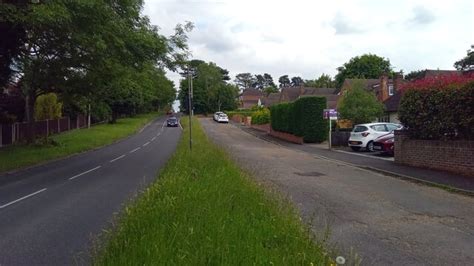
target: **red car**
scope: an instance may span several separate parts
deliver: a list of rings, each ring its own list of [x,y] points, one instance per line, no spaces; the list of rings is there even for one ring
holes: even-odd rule
[[[389,154],[394,155],[394,135],[393,131],[389,133],[381,136],[374,140],[373,145],[373,150],[376,151],[380,151],[380,152]]]

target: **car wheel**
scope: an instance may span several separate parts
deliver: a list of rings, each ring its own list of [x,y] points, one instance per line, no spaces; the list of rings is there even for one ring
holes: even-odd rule
[[[372,141],[368,142],[368,143],[366,147],[366,150],[372,152],[374,151],[374,148],[373,141]]]
[[[360,149],[360,147],[356,147],[352,146],[351,149],[354,151],[359,151]]]

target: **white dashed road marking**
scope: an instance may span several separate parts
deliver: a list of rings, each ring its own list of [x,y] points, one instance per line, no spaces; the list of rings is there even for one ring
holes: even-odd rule
[[[150,144],[150,142],[146,142],[146,143],[142,145],[144,147]]]
[[[110,161],[111,163],[116,161],[125,157],[125,155],[126,154],[122,155]]]
[[[0,209],[2,209],[18,202],[33,196],[42,192],[48,189],[46,188],[44,188],[40,190],[25,196],[10,202],[0,206]]]
[[[156,136],[152,138],[151,141],[154,141],[156,138]]]
[[[89,173],[98,169],[102,167],[100,166],[98,166],[96,167],[81,173],[70,178],[68,179],[71,180],[72,180],[85,174]]]
[[[133,153],[139,150],[140,148],[141,150],[141,147],[137,147],[139,148],[136,148],[130,151],[130,153]]]

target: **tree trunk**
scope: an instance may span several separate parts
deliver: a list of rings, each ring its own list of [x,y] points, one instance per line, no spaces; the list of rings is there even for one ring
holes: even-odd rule
[[[34,108],[36,97],[35,93],[33,92],[28,92],[26,96],[26,102],[25,100],[26,108],[27,128],[26,136],[27,142],[28,143],[33,143],[35,139],[35,127],[34,122],[35,124],[34,113]]]

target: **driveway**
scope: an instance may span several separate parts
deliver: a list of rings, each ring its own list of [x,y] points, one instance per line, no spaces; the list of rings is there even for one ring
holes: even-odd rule
[[[260,182],[274,186],[291,200],[299,210],[304,220],[311,225],[312,229],[317,236],[322,236],[327,225],[330,230],[330,243],[336,245],[342,255],[350,257],[351,250],[357,253],[364,265],[471,265],[474,260],[474,198],[451,193],[441,189],[419,185],[341,163],[314,157],[307,153],[291,149],[265,141],[247,133],[230,124],[218,124],[209,119],[201,119],[202,124],[210,139],[227,150],[243,168],[252,173]]]

